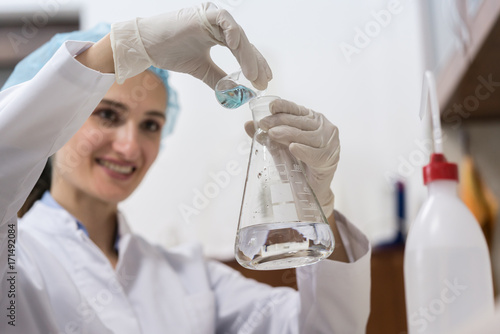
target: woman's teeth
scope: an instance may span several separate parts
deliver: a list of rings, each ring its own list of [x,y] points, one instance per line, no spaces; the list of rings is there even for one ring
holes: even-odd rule
[[[135,167],[131,166],[124,166],[118,165],[108,161],[104,160],[97,159],[98,163],[103,166],[115,172],[122,174],[128,174],[132,173],[135,169]]]

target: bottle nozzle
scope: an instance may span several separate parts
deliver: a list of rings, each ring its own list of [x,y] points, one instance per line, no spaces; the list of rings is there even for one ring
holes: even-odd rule
[[[430,109],[432,120],[432,127],[434,152],[438,154],[443,154],[443,146],[441,126],[440,119],[440,113],[437,95],[435,79],[433,73],[430,71],[426,71],[424,77],[422,89],[422,94],[420,110],[420,119],[422,120],[428,109],[428,105],[430,104]]]
[[[423,118],[428,109],[429,103],[432,120],[432,132],[434,152],[431,156],[430,163],[423,168],[424,185],[435,180],[453,180],[458,181],[458,172],[457,165],[447,161],[443,154],[443,144],[441,127],[439,106],[437,96],[436,85],[434,76],[431,71],[426,71],[424,76],[422,94],[420,113],[420,118]]]

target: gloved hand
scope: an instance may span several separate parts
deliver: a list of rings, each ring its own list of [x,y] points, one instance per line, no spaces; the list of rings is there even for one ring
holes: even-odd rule
[[[152,65],[163,69],[187,73],[205,82],[214,89],[216,82],[226,75],[212,60],[210,56],[210,48],[216,44],[227,46],[237,59],[246,78],[250,80],[257,89],[265,89],[272,78],[272,73],[266,61],[260,53],[248,40],[244,32],[227,11],[218,9],[212,3],[205,3],[193,8],[189,8],[148,18],[137,18],[133,20],[112,24],[110,37],[114,60],[116,81],[120,83],[142,72]]]
[[[315,193],[327,218],[333,213],[334,205],[334,195],[330,187],[339,160],[340,148],[338,129],[323,115],[286,100],[280,99],[271,102],[270,107],[272,115],[264,118],[259,122],[259,127],[268,133],[270,139],[288,146],[291,153],[305,164],[304,169],[307,181]],[[250,121],[244,124],[246,132],[252,137],[255,131],[254,123]]]

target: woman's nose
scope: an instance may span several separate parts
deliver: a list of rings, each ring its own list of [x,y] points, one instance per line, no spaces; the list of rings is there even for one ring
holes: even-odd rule
[[[115,133],[115,138],[113,142],[113,148],[117,153],[121,154],[124,159],[131,161],[137,159],[140,154],[139,135],[138,129],[134,124],[130,123],[126,123],[118,128]]]

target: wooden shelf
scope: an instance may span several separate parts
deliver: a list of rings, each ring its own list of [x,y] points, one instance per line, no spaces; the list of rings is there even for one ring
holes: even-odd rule
[[[49,15],[44,12],[35,11],[29,12],[4,12],[0,13],[0,68],[5,69],[11,69],[21,60],[53,37],[56,33],[69,32],[74,31],[79,29],[79,12],[75,10],[59,10],[56,15]],[[41,17],[45,20],[43,24],[35,24],[34,18]],[[37,14],[45,14],[41,16]]]
[[[496,20],[473,60],[467,68],[443,106],[442,113],[444,124],[460,124],[464,121],[493,120],[500,120],[500,20],[497,15]],[[492,81],[498,86],[494,86],[485,87],[484,81]],[[461,109],[463,112],[456,112]]]

